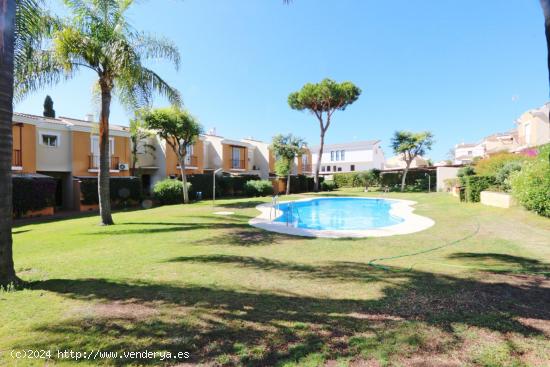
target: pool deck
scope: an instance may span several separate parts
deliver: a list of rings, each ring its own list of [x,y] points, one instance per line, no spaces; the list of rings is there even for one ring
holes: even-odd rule
[[[403,222],[393,225],[374,229],[358,230],[319,230],[299,228],[280,222],[276,222],[273,220],[283,214],[282,211],[274,209],[271,203],[261,204],[255,208],[260,211],[260,215],[250,220],[248,224],[269,231],[291,235],[308,237],[331,238],[353,238],[376,237],[382,237],[407,234],[418,232],[429,228],[436,223],[431,219],[413,213],[416,202],[408,200],[394,199],[383,199],[392,203],[390,214],[402,218]],[[301,202],[314,200],[320,198],[346,198],[344,197],[315,197],[299,200],[295,200],[295,202]],[[356,198],[358,197],[347,197],[354,199],[379,199],[381,198],[370,197]],[[288,203],[288,201],[278,203],[281,204]]]

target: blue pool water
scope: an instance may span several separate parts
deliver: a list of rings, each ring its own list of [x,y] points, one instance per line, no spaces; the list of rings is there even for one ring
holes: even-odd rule
[[[285,203],[280,203],[279,208],[283,213],[274,220],[301,228],[319,230],[363,230],[374,229],[394,225],[403,221],[403,219],[390,214],[391,202],[383,199],[359,198],[319,198],[311,200]]]

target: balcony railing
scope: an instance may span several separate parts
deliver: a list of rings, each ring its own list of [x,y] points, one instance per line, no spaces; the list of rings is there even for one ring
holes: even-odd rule
[[[304,164],[306,165],[302,165],[302,172],[307,173],[311,173],[312,171],[312,165],[310,164]]]
[[[99,163],[100,159],[99,155],[90,155],[89,158],[89,169],[99,169]],[[108,167],[112,170],[118,170],[119,168],[119,157],[111,156],[110,159],[110,167]]]
[[[240,160],[232,159],[231,162],[231,168],[234,169],[245,169],[245,160]]]
[[[22,154],[21,150],[15,149],[12,152],[12,166],[17,167],[22,167]]]
[[[192,155],[190,156],[186,156],[185,163],[186,166],[189,167],[198,167],[198,157],[196,156]]]

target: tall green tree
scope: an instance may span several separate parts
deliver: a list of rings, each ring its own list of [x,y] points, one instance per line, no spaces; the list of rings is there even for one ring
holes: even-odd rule
[[[183,185],[183,193],[184,203],[189,203],[189,198],[186,171],[186,158],[190,147],[196,142],[203,130],[197,119],[191,115],[188,111],[173,107],[152,110],[144,115],[144,119],[148,128],[157,132],[159,136],[165,140],[168,145],[172,148],[178,159]]]
[[[44,106],[43,115],[45,117],[55,118],[56,117],[56,113],[53,107],[54,104],[52,98],[48,95],[47,95],[44,101],[43,108]]]
[[[141,113],[138,112],[133,120],[131,118],[129,127],[131,143],[131,165],[130,170],[132,175],[136,176],[136,167],[138,160],[140,154],[149,155],[147,154],[153,155],[157,148],[153,145],[148,143],[148,139],[155,135],[154,133],[147,128],[147,125],[143,119]]]
[[[272,142],[269,148],[277,158],[276,167],[276,174],[282,177],[287,176],[286,187],[286,195],[290,195],[290,185],[292,169],[292,165],[296,158],[301,156],[306,153],[306,144],[304,140],[291,134],[285,135],[279,134],[273,137]]]
[[[321,162],[321,158],[324,146],[325,135],[331,123],[334,112],[344,110],[358,99],[361,93],[361,89],[356,86],[351,82],[338,83],[330,79],[326,79],[316,84],[309,83],[303,86],[301,90],[290,94],[288,98],[289,106],[293,109],[301,111],[306,110],[310,111],[318,120],[320,128],[320,143],[315,171],[315,191],[319,191],[319,173]]]
[[[12,142],[12,125],[13,105],[15,90],[14,85],[20,86],[15,80],[16,69],[28,58],[42,41],[44,34],[44,28],[48,23],[43,11],[41,0],[0,0],[0,152],[0,288],[19,281],[15,273],[13,260],[12,245],[12,181],[11,176]]]
[[[434,142],[434,138],[432,132],[424,132],[416,133],[408,131],[396,131],[391,140],[391,146],[395,154],[400,155],[403,159],[406,165],[402,176],[401,191],[403,192],[405,188],[406,177],[412,163],[416,157],[424,155],[429,150],[430,150]]]
[[[157,39],[149,35],[136,31],[127,21],[127,11],[134,4],[134,0],[63,0],[71,15],[67,19],[62,19],[52,32],[51,41],[47,43],[49,47],[25,61],[29,73],[20,77],[24,90],[34,90],[43,86],[55,83],[62,77],[70,78],[83,69],[91,71],[98,77],[95,86],[100,100],[99,145],[99,170],[98,185],[100,216],[102,225],[113,225],[111,213],[109,181],[110,160],[109,147],[109,122],[111,102],[114,94],[125,105],[132,108],[150,104],[153,94],[157,92],[167,97],[170,102],[177,105],[181,104],[180,94],[156,73],[144,65],[144,61],[151,59],[165,59],[173,63],[176,69],[179,67],[180,55],[175,45],[164,39]]]

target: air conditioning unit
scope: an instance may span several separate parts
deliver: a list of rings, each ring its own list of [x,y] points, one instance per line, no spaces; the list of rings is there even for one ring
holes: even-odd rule
[[[129,165],[126,163],[122,163],[118,165],[118,169],[121,171],[125,171],[129,170]]]

